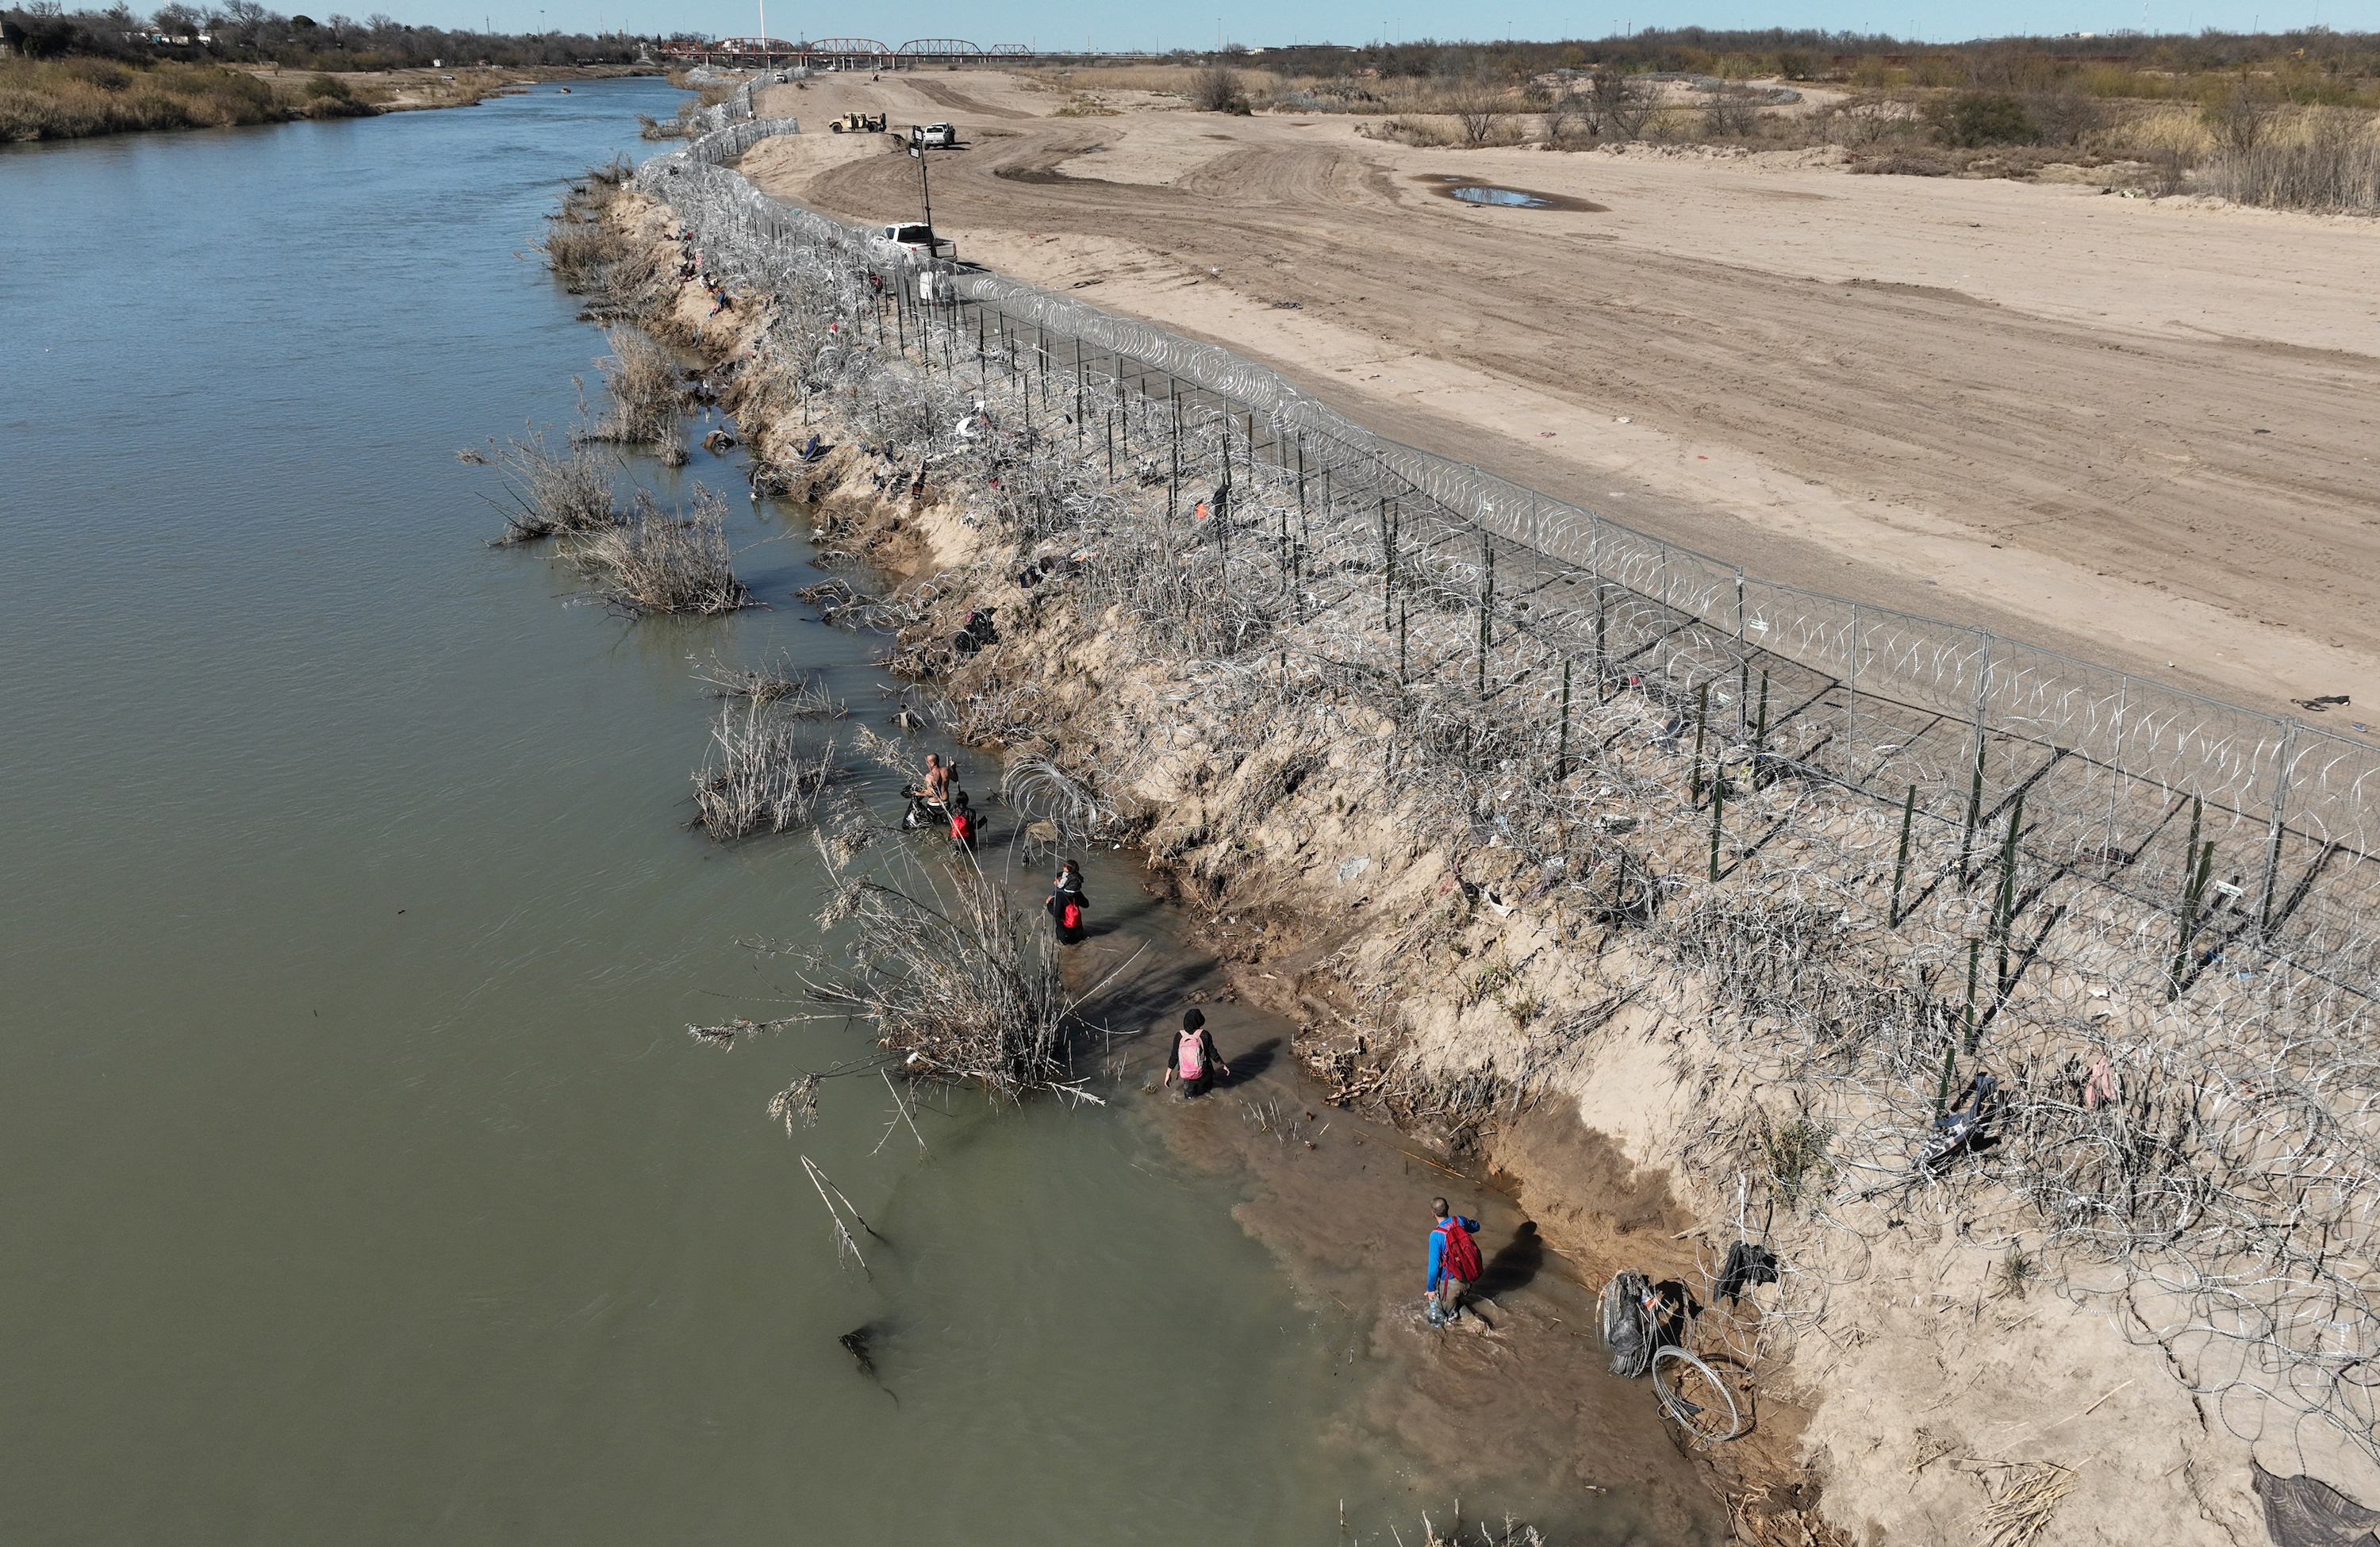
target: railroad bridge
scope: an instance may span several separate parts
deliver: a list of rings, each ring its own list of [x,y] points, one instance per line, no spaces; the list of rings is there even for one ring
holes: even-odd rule
[[[844,69],[896,70],[1028,55],[1031,51],[1023,43],[999,43],[987,48],[966,40],[951,38],[916,38],[895,46],[869,38],[833,38],[798,42],[761,37],[740,37],[704,41],[674,41],[663,45],[661,53],[672,61],[762,68],[783,67]]]

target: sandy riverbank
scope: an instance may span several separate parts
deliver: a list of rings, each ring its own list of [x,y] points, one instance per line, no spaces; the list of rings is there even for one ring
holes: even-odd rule
[[[935,219],[970,259],[1261,358],[1376,430],[1475,462],[1787,583],[1989,627],[2274,712],[2323,693],[2380,704],[2380,225],[2106,195],[2099,185],[1850,176],[1824,151],[1732,158],[1634,148],[1626,154],[1427,151],[1360,137],[1355,118],[1199,116],[1146,92],[1101,91],[1106,117],[1051,116],[1077,104],[1024,76],[967,72],[818,81],[765,92],[760,111],[818,120],[853,107],[957,122],[970,148],[933,163]],[[857,219],[905,215],[916,207],[917,171],[880,137],[806,135],[764,144],[745,168],[763,189]],[[1594,212],[1480,209],[1439,196],[1446,174],[1570,196],[1605,206]]]

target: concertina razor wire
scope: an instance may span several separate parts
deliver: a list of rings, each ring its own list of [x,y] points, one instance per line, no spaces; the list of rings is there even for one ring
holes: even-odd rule
[[[1445,717],[1472,767],[1545,754],[1557,718],[1567,754],[1575,697],[1581,746],[1618,725],[1673,756],[1708,737],[1715,786],[1749,791],[1733,813],[1812,847],[1752,907],[1705,893],[1668,911],[1655,933],[1706,972],[1741,1016],[1737,1049],[1760,1078],[1821,1095],[1840,1189],[1803,1198],[1798,1213],[1840,1244],[1788,1271],[1784,1300],[1747,1335],[1765,1356],[1821,1319],[1828,1285],[1858,1275],[1868,1246],[1923,1204],[1973,1242],[2055,1246],[2071,1261],[2069,1293],[2127,1302],[2128,1328],[2168,1347],[2236,1433],[2267,1438],[2273,1411],[2318,1421],[2379,1460],[2380,1328],[2370,1275],[2380,1167],[2380,1074],[2370,1014],[2380,974],[2380,871],[2373,848],[2374,748],[2294,718],[2265,715],[1973,628],[1773,583],[1472,467],[1372,434],[1254,361],[999,275],[905,262],[845,223],[769,199],[723,164],[796,122],[752,119],[749,87],[721,109],[726,126],[638,168],[637,186],[665,200],[698,236],[712,270],[778,294],[823,272],[891,272],[926,359],[1001,361],[1000,390],[1025,406],[1071,403],[1078,445],[1098,409],[1109,452],[1174,500],[1196,485],[1219,512],[1227,573],[1241,540],[1308,624],[1341,618],[1343,646],[1306,672],[1425,674],[1496,691],[1496,710]],[[2006,1068],[2005,1159],[1982,1161],[1995,1189],[1953,1191],[1910,1171],[1956,1060],[1987,1035]],[[1869,971],[1841,950],[1855,909],[1835,874],[1893,875],[1888,922],[1912,942],[1896,972]],[[1209,640],[1209,681],[1241,693],[1265,691],[1273,662]],[[1693,1000],[1645,972],[1630,989],[1691,1012]],[[2011,993],[2030,968],[2054,991],[2034,1002]],[[1730,809],[1710,801],[1714,873]]]

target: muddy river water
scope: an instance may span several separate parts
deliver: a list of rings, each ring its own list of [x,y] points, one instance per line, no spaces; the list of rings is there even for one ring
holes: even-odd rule
[[[1144,1098],[1133,1043],[1104,1080],[1110,1106],[1005,1112],[945,1096],[881,1148],[892,1104],[876,1077],[828,1081],[817,1126],[788,1136],[762,1110],[789,1078],[865,1050],[855,1030],[814,1025],[722,1054],[692,1046],[683,1026],[766,1011],[777,983],[737,940],[809,929],[818,860],[800,838],[718,847],[683,826],[710,712],[688,663],[791,652],[881,725],[875,640],[818,625],[789,594],[813,579],[808,544],[704,453],[681,475],[638,470],[667,495],[693,477],[735,491],[740,573],[773,607],[704,625],[625,624],[567,601],[571,579],[537,554],[488,549],[494,481],[455,449],[568,418],[601,340],[525,252],[565,176],[634,143],[633,109],[667,115],[678,97],[657,81],[615,81],[381,119],[14,149],[0,154],[0,1540],[45,1543],[1250,1542],[1415,1540],[1420,1512],[1537,1520],[1556,1542],[1705,1540],[1711,1516],[1649,1421],[1601,1420],[1602,1456],[1510,1443],[1548,1400],[1502,1401],[1515,1358],[1480,1339],[1441,1374],[1417,1310],[1426,1198],[1458,1182],[1347,1123],[1295,1174],[1251,1109],[1297,1098],[1281,1029],[1218,1004],[1226,1053],[1253,1048],[1246,1083],[1187,1110]],[[1093,867],[1105,952],[1151,945],[1134,1015],[1205,980],[1118,854]],[[869,1276],[838,1264],[799,1155],[822,1165],[878,1229]],[[1583,1329],[1583,1297],[1530,1261],[1513,1277],[1517,1314]],[[1511,1210],[1467,1194],[1490,1212],[1489,1250],[1513,1244]],[[866,1325],[872,1382],[837,1340]]]

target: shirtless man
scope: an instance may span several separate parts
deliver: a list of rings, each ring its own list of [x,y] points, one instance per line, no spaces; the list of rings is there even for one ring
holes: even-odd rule
[[[937,754],[929,753],[926,760],[927,767],[921,787],[903,787],[902,794],[912,802],[904,824],[912,830],[948,820],[949,800],[956,772],[955,765],[945,765]]]

